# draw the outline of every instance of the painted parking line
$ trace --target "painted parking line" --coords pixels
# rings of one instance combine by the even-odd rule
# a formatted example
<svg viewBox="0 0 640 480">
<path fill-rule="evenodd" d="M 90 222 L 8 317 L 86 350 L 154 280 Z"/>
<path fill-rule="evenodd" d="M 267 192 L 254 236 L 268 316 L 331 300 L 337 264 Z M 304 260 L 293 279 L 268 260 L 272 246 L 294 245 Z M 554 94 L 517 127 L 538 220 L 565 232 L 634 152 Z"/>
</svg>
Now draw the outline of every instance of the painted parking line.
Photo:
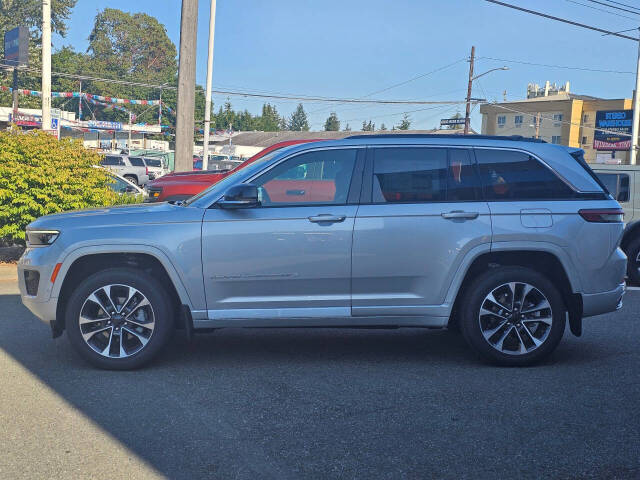
<svg viewBox="0 0 640 480">
<path fill-rule="evenodd" d="M 627 286 L 626 289 L 628 291 L 640 291 L 640 287 L 638 286 Z"/>
</svg>

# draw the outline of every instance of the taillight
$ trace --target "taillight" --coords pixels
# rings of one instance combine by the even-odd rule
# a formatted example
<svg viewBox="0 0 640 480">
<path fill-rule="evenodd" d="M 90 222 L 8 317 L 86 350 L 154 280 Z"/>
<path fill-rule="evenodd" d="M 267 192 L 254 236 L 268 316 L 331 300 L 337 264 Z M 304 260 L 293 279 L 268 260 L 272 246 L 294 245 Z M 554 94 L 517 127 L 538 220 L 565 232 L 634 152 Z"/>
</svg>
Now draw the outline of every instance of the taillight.
<svg viewBox="0 0 640 480">
<path fill-rule="evenodd" d="M 624 213 L 622 209 L 617 209 L 582 209 L 578 212 L 582 218 L 588 222 L 595 223 L 619 223 L 623 222 Z"/>
<path fill-rule="evenodd" d="M 148 167 L 145 167 L 146 173 L 147 176 L 149 173 Z"/>
</svg>

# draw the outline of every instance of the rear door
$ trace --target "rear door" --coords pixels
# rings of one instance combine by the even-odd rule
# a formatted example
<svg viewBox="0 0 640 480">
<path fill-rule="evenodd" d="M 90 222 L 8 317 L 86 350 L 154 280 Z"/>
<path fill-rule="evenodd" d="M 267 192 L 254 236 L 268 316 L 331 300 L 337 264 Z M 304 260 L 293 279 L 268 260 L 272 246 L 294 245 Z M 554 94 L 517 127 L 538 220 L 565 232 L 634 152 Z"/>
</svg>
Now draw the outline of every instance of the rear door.
<svg viewBox="0 0 640 480">
<path fill-rule="evenodd" d="M 471 148 L 451 148 L 416 146 L 389 146 L 370 149 L 363 187 L 363 198 L 355 221 L 353 247 L 353 274 L 352 315 L 358 316 L 401 315 L 444 315 L 443 303 L 450 284 L 465 255 L 475 248 L 489 250 L 491 238 L 491 220 L 487 204 L 481 199 L 479 179 Z"/>
</svg>

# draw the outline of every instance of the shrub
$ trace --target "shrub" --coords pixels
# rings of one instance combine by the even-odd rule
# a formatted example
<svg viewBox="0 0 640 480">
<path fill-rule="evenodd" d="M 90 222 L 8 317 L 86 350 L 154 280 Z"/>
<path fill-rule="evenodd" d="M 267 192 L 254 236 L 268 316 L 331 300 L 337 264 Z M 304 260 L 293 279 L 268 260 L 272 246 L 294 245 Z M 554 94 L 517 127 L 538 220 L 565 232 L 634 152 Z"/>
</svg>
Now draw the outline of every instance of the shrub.
<svg viewBox="0 0 640 480">
<path fill-rule="evenodd" d="M 137 201 L 126 196 L 119 196 L 110 187 L 110 177 L 103 169 L 93 168 L 100 161 L 99 155 L 84 148 L 81 142 L 68 139 L 58 140 L 53 136 L 40 131 L 23 132 L 16 130 L 0 132 L 0 244 L 24 243 L 25 226 L 40 216 L 70 210 L 111 205 L 118 203 L 131 203 Z"/>
</svg>

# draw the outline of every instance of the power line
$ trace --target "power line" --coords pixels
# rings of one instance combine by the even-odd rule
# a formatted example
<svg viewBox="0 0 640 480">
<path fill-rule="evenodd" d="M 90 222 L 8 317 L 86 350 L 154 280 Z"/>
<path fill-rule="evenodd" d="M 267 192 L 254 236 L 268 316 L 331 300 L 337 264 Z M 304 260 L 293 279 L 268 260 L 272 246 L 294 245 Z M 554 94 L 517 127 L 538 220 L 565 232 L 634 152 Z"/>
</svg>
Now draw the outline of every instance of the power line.
<svg viewBox="0 0 640 480">
<path fill-rule="evenodd" d="M 603 5 L 608 7 L 611 8 L 631 13 L 638 15 L 640 15 L 640 12 L 630 10 L 612 5 L 596 0 L 586 0 L 592 3 Z M 633 8 L 635 7 L 630 7 Z"/>
<path fill-rule="evenodd" d="M 535 66 L 539 66 L 551 68 L 574 70 L 586 71 L 604 73 L 631 74 L 635 75 L 635 72 L 627 71 L 620 71 L 612 70 L 598 69 L 583 67 L 577 67 L 560 65 L 546 64 L 536 63 L 517 60 L 496 58 L 483 56 L 478 58 L 485 59 L 503 62 Z"/>
<path fill-rule="evenodd" d="M 628 19 L 635 21 L 637 20 L 636 18 L 625 15 L 615 12 L 610 11 L 605 9 L 596 7 L 583 3 L 579 2 L 575 0 L 564 0 L 567 2 L 572 3 L 578 5 L 584 6 L 584 7 L 599 11 L 620 17 Z M 640 15 L 640 12 L 635 14 Z M 595 3 L 599 3 L 601 2 L 597 2 Z M 616 7 L 611 7 L 614 8 Z"/>
<path fill-rule="evenodd" d="M 412 82 L 451 67 L 459 63 L 466 61 L 466 58 L 462 58 L 442 67 L 436 69 L 426 73 L 418 75 L 409 79 L 370 93 L 358 98 L 358 99 L 362 99 L 367 98 L 373 95 L 387 91 Z M 309 115 L 315 113 L 326 110 L 326 107 L 312 111 L 308 113 Z"/>
<path fill-rule="evenodd" d="M 627 4 L 612 0 L 606 0 L 610 3 L 611 3 L 623 6 L 630 8 L 636 9 L 636 10 L 640 11 L 640 8 L 631 6 Z"/>
<path fill-rule="evenodd" d="M 557 21 L 603 33 L 635 41 L 639 40 L 636 38 L 607 30 L 580 23 L 532 10 L 496 0 L 485 0 L 485 1 L 510 8 Z"/>
</svg>

